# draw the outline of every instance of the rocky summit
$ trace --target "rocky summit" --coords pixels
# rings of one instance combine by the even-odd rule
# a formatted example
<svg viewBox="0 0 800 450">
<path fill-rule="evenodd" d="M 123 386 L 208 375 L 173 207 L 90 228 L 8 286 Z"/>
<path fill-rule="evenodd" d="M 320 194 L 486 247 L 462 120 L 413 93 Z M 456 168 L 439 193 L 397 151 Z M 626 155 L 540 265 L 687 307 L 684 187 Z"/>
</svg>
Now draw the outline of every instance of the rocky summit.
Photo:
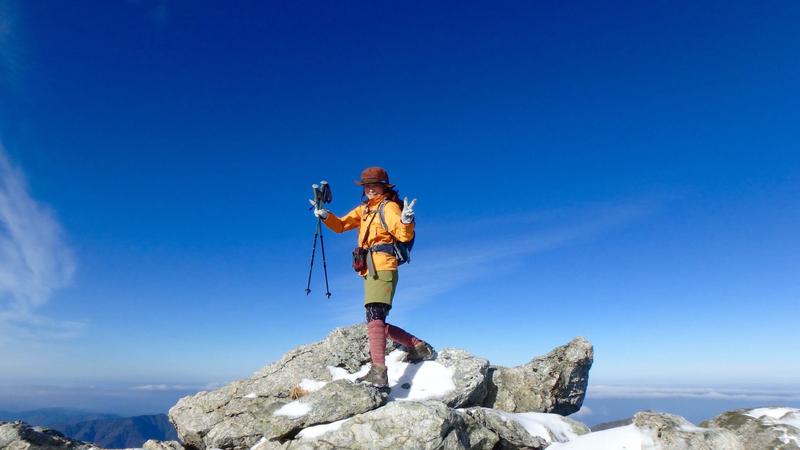
<svg viewBox="0 0 800 450">
<path fill-rule="evenodd" d="M 215 391 L 202 392 L 182 399 L 169 411 L 169 416 L 185 445 L 191 448 L 249 449 L 257 445 L 261 448 L 371 448 L 475 448 L 478 441 L 482 448 L 492 448 L 502 442 L 508 448 L 544 448 L 548 442 L 527 434 L 507 416 L 499 416 L 493 412 L 518 413 L 534 412 L 566 415 L 579 410 L 586 392 L 589 370 L 593 361 L 593 348 L 584 338 L 578 338 L 526 364 L 511 368 L 490 365 L 489 361 L 458 349 L 444 348 L 431 360 L 416 364 L 402 363 L 405 350 L 387 345 L 390 387 L 382 390 L 368 384 L 353 382 L 367 371 L 370 358 L 365 324 L 333 330 L 323 341 L 296 348 L 247 379 L 237 381 Z M 576 433 L 589 432 L 585 426 L 563 422 Z"/>
<path fill-rule="evenodd" d="M 522 365 L 510 368 L 492 365 L 487 360 L 453 348 L 442 349 L 430 360 L 414 364 L 405 363 L 406 348 L 387 345 L 388 389 L 354 381 L 368 371 L 370 362 L 365 324 L 333 330 L 323 341 L 295 348 L 247 379 L 236 381 L 215 391 L 205 391 L 181 399 L 168 413 L 182 441 L 146 441 L 143 450 L 248 450 L 388 449 L 581 450 L 612 450 L 635 449 L 660 450 L 800 450 L 800 409 L 776 407 L 730 411 L 696 426 L 680 416 L 656 412 L 642 412 L 614 427 L 592 432 L 584 425 L 565 416 L 578 411 L 584 401 L 594 350 L 588 341 L 580 337 Z M 93 450 L 99 447 L 65 437 L 56 431 L 17 422 L 0 422 L 0 450 Z"/>
</svg>

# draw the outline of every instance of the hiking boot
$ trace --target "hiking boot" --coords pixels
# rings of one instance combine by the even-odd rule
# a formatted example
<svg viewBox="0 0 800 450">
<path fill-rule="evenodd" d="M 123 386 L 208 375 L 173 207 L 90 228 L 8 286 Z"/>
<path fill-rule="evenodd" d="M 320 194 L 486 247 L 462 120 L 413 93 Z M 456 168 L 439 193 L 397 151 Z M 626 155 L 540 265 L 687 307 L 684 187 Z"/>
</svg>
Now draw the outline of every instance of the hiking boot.
<svg viewBox="0 0 800 450">
<path fill-rule="evenodd" d="M 388 387 L 388 381 L 387 370 L 386 366 L 382 366 L 372 365 L 368 373 L 364 376 L 356 379 L 357 382 L 365 382 L 370 383 L 378 387 Z"/>
<path fill-rule="evenodd" d="M 433 356 L 434 352 L 433 348 L 426 342 L 422 341 L 414 346 L 409 348 L 406 356 L 405 361 L 409 363 L 417 363 L 429 359 Z"/>
</svg>

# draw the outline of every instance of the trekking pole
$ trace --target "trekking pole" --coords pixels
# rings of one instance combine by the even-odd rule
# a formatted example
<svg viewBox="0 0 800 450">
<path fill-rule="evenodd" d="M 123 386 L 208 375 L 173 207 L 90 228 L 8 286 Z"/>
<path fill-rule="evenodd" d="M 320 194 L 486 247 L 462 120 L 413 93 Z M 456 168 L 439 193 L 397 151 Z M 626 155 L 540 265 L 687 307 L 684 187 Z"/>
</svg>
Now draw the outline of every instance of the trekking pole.
<svg viewBox="0 0 800 450">
<path fill-rule="evenodd" d="M 315 231 L 310 262 L 310 266 L 308 278 L 307 287 L 305 290 L 306 294 L 309 295 L 311 291 L 310 286 L 316 248 L 316 244 L 318 235 L 322 236 L 321 235 L 321 229 L 320 218 L 317 218 L 317 225 Z M 315 206 L 312 206 L 312 208 L 316 208 L 316 204 L 318 204 L 319 198 L 318 185 L 313 183 L 312 188 L 314 194 Z"/>
<path fill-rule="evenodd" d="M 329 299 L 331 295 L 329 288 L 327 271 L 327 267 L 321 223 L 323 221 L 318 216 L 313 244 L 307 287 L 305 291 L 308 296 L 311 291 L 310 286 L 316 249 L 317 236 L 319 238 L 323 262 L 323 269 L 326 287 L 326 295 Z M 325 204 L 332 202 L 332 192 L 327 181 L 321 181 L 319 185 L 313 183 L 312 188 L 314 195 L 314 204 L 311 208 L 324 208 Z"/>
<path fill-rule="evenodd" d="M 320 222 L 321 222 L 318 218 L 318 225 L 320 244 L 322 253 L 323 267 L 326 289 L 326 295 L 328 299 L 332 296 L 329 289 L 326 259 L 321 225 Z M 320 182 L 321 187 L 320 191 L 322 203 L 324 208 L 325 203 L 332 201 L 332 195 L 330 187 L 326 180 Z"/>
<path fill-rule="evenodd" d="M 309 295 L 311 291 L 310 286 L 314 260 L 315 255 L 318 232 L 316 230 L 315 232 L 312 249 L 308 279 L 307 286 L 305 290 L 306 294 Z M 319 230 L 319 218 L 318 220 L 317 230 Z"/>
</svg>

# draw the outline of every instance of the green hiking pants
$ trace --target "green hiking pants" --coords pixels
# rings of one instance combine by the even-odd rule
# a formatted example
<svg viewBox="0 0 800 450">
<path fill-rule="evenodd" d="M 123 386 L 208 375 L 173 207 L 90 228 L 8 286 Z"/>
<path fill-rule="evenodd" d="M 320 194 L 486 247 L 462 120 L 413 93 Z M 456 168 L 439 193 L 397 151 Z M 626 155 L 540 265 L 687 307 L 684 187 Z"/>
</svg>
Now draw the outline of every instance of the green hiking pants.
<svg viewBox="0 0 800 450">
<path fill-rule="evenodd" d="M 383 303 L 391 306 L 399 278 L 397 270 L 382 270 L 377 272 L 377 276 L 373 278 L 368 275 L 364 277 L 365 304 L 372 303 Z"/>
</svg>

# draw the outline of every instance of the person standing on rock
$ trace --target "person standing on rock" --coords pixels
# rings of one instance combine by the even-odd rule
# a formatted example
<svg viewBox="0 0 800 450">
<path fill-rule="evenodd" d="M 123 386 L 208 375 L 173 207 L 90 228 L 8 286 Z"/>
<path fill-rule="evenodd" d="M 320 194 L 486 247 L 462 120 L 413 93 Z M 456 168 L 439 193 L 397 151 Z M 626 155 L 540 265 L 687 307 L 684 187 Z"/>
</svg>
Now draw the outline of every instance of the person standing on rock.
<svg viewBox="0 0 800 450">
<path fill-rule="evenodd" d="M 362 203 L 340 218 L 311 201 L 316 216 L 323 220 L 326 226 L 337 233 L 358 229 L 358 246 L 354 252 L 354 268 L 364 280 L 365 303 L 368 337 L 372 365 L 368 373 L 356 381 L 370 382 L 380 387 L 389 386 L 385 359 L 386 337 L 408 348 L 407 362 L 416 363 L 432 357 L 434 351 L 430 345 L 396 326 L 386 323 L 386 318 L 392 306 L 392 302 L 398 282 L 398 261 L 392 245 L 393 241 L 407 242 L 414 238 L 414 206 L 416 198 L 409 203 L 406 197 L 401 203 L 394 185 L 389 183 L 388 173 L 381 167 L 370 167 L 362 171 L 361 179 L 355 183 L 363 187 Z M 378 212 L 383 207 L 383 222 Z"/>
</svg>

